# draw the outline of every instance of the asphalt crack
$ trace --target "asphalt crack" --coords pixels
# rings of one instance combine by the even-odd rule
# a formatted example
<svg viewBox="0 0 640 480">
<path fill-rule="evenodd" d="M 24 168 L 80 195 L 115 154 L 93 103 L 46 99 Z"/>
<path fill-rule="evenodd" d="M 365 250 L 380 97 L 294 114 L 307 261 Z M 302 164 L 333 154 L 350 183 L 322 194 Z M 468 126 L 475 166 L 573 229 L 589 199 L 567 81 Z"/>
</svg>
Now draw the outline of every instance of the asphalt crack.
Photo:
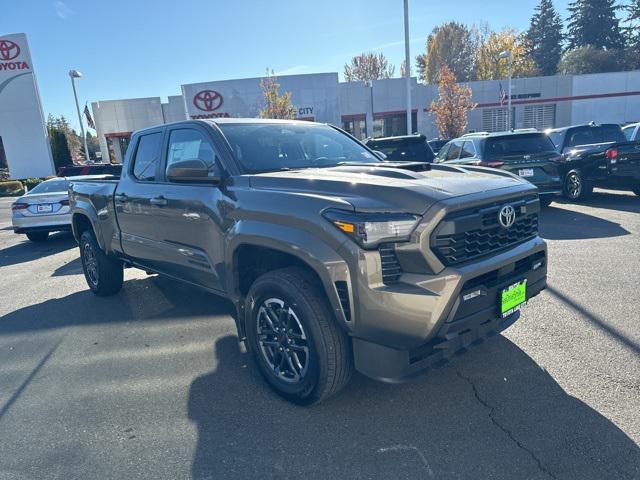
<svg viewBox="0 0 640 480">
<path fill-rule="evenodd" d="M 529 449 L 521 443 L 509 429 L 496 420 L 494 414 L 496 409 L 481 397 L 475 384 L 471 379 L 463 374 L 458 368 L 453 366 L 457 376 L 468 383 L 471 387 L 477 401 L 489 411 L 488 417 L 494 425 L 510 438 L 511 441 L 520 449 L 527 453 L 536 463 L 540 471 L 542 472 L 551 478 L 557 480 L 557 477 L 548 469 L 544 466 L 542 462 L 533 451 Z"/>
</svg>

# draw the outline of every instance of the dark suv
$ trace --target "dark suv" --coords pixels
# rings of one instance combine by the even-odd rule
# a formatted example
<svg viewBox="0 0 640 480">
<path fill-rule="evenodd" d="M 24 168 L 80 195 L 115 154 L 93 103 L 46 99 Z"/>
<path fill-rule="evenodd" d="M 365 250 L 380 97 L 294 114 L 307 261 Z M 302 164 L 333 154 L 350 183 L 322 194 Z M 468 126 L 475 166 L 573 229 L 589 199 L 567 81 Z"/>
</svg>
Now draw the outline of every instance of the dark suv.
<svg viewBox="0 0 640 480">
<path fill-rule="evenodd" d="M 554 145 L 543 132 L 533 131 L 513 131 L 492 133 L 482 132 L 467 134 L 450 142 L 439 151 L 436 161 L 456 164 L 485 166 L 506 170 L 527 180 L 538 187 L 541 205 L 549 205 L 555 196 L 562 193 L 562 178 L 558 170 L 563 158 L 557 151 Z"/>
<path fill-rule="evenodd" d="M 415 161 L 431 163 L 434 161 L 435 155 L 432 149 L 428 143 L 425 136 L 421 135 L 412 135 L 378 138 L 365 140 L 365 145 L 373 150 L 384 153 L 388 161 Z"/>
</svg>

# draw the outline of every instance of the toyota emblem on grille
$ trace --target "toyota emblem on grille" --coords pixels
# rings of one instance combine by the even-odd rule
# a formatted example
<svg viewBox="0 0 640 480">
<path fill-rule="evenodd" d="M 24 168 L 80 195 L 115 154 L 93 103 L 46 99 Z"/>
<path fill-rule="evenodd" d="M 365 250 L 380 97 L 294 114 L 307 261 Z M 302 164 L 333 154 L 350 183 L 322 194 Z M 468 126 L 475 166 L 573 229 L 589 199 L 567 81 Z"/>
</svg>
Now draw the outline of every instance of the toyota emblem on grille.
<svg viewBox="0 0 640 480">
<path fill-rule="evenodd" d="M 510 205 L 503 206 L 498 215 L 498 220 L 502 227 L 506 228 L 510 228 L 514 224 L 515 220 L 515 209 Z"/>
</svg>

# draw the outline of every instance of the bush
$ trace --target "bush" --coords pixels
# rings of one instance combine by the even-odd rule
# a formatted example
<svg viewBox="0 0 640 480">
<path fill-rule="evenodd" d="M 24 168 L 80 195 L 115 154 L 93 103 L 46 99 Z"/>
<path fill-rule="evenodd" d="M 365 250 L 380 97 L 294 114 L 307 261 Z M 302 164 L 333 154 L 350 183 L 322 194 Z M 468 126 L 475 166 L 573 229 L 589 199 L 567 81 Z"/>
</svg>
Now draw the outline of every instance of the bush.
<svg viewBox="0 0 640 480">
<path fill-rule="evenodd" d="M 15 180 L 10 180 L 6 181 L 0 181 L 0 196 L 16 196 L 24 194 L 25 191 L 22 182 Z"/>
<path fill-rule="evenodd" d="M 20 181 L 28 191 L 30 190 L 39 184 L 44 180 L 40 178 L 26 178 L 28 179 L 24 179 L 20 180 Z"/>
</svg>

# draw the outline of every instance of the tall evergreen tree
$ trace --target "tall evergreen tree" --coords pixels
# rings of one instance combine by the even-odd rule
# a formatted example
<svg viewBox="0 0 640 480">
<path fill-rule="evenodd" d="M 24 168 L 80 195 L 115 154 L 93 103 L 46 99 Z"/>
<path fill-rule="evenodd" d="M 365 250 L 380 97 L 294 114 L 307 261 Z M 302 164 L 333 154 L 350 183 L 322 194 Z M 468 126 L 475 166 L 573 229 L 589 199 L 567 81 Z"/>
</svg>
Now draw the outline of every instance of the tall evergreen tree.
<svg viewBox="0 0 640 480">
<path fill-rule="evenodd" d="M 636 57 L 640 63 L 640 0 L 632 0 L 629 4 L 625 6 L 626 14 L 624 22 L 623 32 L 626 38 L 627 45 L 630 51 L 629 53 Z"/>
<path fill-rule="evenodd" d="M 611 49 L 620 49 L 624 47 L 624 38 L 620 29 L 619 20 L 616 16 L 616 10 L 620 8 L 613 0 L 574 0 L 568 7 L 571 16 L 568 26 L 568 48 L 572 49 L 588 45 L 598 48 Z"/>
<path fill-rule="evenodd" d="M 562 30 L 563 26 L 560 16 L 555 9 L 551 0 L 541 0 L 534 13 L 527 34 L 530 50 L 530 55 L 536 63 L 541 73 L 548 76 L 555 74 L 562 54 L 562 49 L 563 35 Z"/>
</svg>

